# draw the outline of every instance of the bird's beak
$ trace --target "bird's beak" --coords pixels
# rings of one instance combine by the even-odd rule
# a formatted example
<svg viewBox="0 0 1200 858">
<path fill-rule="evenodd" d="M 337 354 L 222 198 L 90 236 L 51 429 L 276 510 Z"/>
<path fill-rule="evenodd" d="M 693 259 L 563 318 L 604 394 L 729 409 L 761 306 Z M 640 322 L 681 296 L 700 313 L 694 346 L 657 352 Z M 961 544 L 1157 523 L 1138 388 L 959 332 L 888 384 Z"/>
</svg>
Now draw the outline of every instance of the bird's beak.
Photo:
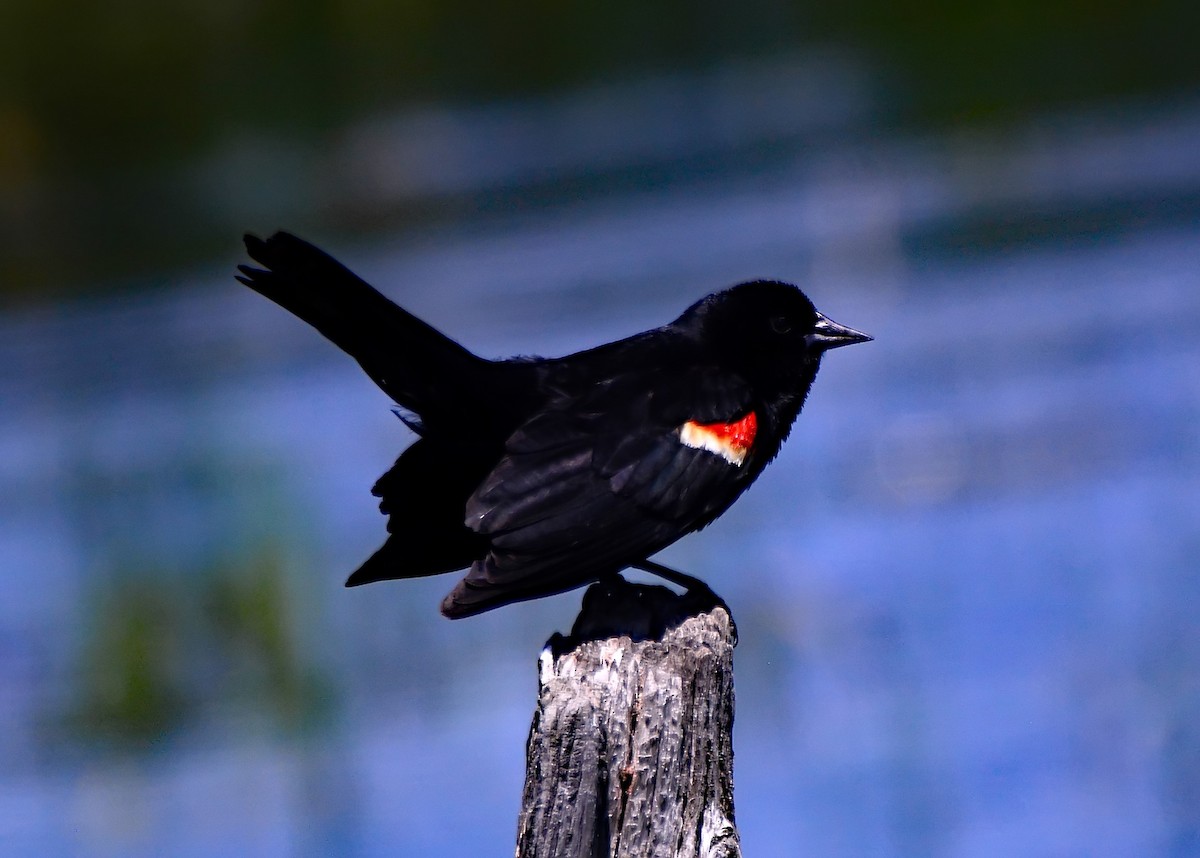
<svg viewBox="0 0 1200 858">
<path fill-rule="evenodd" d="M 809 347 L 823 351 L 848 345 L 870 341 L 874 338 L 861 332 L 839 324 L 829 319 L 818 312 L 816 324 L 813 333 L 807 335 L 806 340 Z"/>
</svg>

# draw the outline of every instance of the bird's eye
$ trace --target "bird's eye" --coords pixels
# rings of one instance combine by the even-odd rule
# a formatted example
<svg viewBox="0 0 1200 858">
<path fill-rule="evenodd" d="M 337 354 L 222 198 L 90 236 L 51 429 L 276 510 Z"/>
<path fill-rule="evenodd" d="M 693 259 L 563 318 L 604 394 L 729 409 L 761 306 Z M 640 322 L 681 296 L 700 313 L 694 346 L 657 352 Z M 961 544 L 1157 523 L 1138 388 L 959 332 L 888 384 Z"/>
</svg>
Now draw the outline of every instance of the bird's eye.
<svg viewBox="0 0 1200 858">
<path fill-rule="evenodd" d="M 770 322 L 770 326 L 773 331 L 779 334 L 786 334 L 791 332 L 793 326 L 791 320 L 784 316 L 776 316 L 771 318 Z"/>
</svg>

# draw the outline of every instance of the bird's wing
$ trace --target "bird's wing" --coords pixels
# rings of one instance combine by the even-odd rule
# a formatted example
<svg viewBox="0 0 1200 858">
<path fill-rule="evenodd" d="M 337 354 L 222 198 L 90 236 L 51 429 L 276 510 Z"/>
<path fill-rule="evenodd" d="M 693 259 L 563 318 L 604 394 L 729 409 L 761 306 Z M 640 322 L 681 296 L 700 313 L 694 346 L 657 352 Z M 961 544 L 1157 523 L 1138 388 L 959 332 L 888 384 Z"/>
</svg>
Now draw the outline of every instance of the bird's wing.
<svg viewBox="0 0 1200 858">
<path fill-rule="evenodd" d="M 467 526 L 489 538 L 490 552 L 473 567 L 442 607 L 449 616 L 467 615 L 508 602 L 564 590 L 647 557 L 720 513 L 750 481 L 748 461 L 738 464 L 709 449 L 684 442 L 684 427 L 689 421 L 700 425 L 736 421 L 752 411 L 750 389 L 737 375 L 700 369 L 655 380 L 643 373 L 613 379 L 574 397 L 563 397 L 520 427 L 508 440 L 504 456 L 466 503 Z"/>
</svg>

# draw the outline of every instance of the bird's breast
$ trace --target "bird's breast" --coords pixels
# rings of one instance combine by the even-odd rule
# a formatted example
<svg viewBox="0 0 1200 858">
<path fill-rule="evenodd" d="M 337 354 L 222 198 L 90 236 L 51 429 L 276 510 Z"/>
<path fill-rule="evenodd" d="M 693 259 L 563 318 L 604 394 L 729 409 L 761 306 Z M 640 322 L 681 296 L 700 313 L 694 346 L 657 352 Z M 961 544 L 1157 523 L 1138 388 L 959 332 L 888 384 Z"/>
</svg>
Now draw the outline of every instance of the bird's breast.
<svg viewBox="0 0 1200 858">
<path fill-rule="evenodd" d="M 733 422 L 727 423 L 699 423 L 695 421 L 687 421 L 679 429 L 680 441 L 686 446 L 707 451 L 719 455 L 734 465 L 741 466 L 753 446 L 758 430 L 758 420 L 754 411 L 749 411 L 746 415 Z"/>
</svg>

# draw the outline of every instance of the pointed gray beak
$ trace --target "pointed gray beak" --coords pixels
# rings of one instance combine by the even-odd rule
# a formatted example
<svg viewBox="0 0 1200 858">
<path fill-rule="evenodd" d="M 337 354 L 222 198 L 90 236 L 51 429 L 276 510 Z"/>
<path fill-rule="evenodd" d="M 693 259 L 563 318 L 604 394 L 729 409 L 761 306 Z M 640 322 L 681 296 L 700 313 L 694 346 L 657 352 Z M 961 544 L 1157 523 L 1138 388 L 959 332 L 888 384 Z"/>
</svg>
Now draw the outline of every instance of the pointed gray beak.
<svg viewBox="0 0 1200 858">
<path fill-rule="evenodd" d="M 839 324 L 829 319 L 818 311 L 816 324 L 813 333 L 807 335 L 806 340 L 809 347 L 823 351 L 848 345 L 870 341 L 874 338 L 861 332 Z"/>
</svg>

